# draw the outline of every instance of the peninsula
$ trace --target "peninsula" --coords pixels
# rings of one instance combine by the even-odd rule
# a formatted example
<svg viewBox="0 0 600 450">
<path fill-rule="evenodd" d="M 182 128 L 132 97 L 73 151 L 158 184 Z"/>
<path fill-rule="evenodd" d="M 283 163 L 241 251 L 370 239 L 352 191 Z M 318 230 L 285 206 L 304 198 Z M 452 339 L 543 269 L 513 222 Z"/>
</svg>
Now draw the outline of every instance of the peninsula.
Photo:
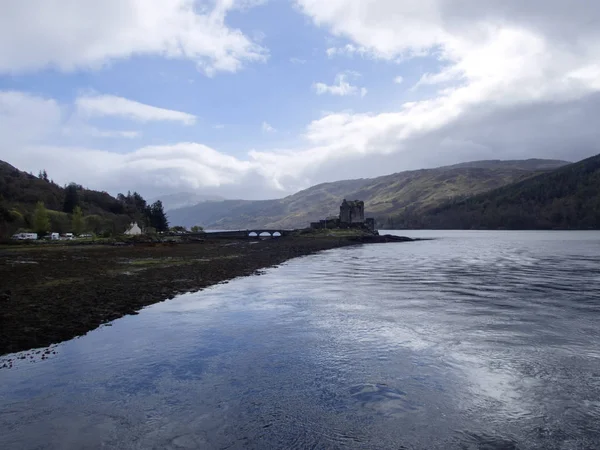
<svg viewBox="0 0 600 450">
<path fill-rule="evenodd" d="M 373 232 L 356 228 L 289 230 L 284 236 L 265 238 L 242 232 L 230 237 L 211 233 L 193 235 L 189 238 L 144 240 L 141 236 L 132 236 L 111 245 L 85 244 L 74 241 L 22 242 L 0 247 L 0 278 L 2 282 L 0 292 L 0 355 L 46 346 L 76 337 L 125 315 L 134 314 L 145 306 L 172 298 L 181 293 L 192 292 L 235 278 L 259 273 L 263 269 L 281 264 L 289 259 L 330 249 L 360 244 L 411 241 L 411 239 L 392 236 L 380 236 Z"/>
</svg>

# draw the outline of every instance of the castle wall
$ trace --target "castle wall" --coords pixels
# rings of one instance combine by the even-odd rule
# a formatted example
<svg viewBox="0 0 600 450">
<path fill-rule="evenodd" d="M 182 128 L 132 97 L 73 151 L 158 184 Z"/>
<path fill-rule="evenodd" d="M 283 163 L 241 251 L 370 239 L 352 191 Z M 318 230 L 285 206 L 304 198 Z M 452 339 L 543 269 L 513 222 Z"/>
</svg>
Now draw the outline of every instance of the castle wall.
<svg viewBox="0 0 600 450">
<path fill-rule="evenodd" d="M 365 219 L 364 218 L 364 202 L 360 201 L 361 202 L 353 202 L 353 204 L 351 210 L 351 218 L 350 222 L 353 223 L 363 223 Z"/>
</svg>

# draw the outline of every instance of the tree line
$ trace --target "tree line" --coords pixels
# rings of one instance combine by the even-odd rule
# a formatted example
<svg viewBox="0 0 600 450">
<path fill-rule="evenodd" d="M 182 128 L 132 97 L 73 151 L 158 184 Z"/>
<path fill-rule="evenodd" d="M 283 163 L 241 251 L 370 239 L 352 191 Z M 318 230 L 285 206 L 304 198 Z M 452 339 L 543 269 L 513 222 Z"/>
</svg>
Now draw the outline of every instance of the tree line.
<svg viewBox="0 0 600 450">
<path fill-rule="evenodd" d="M 138 193 L 119 194 L 116 198 L 106 192 L 90 190 L 76 183 L 71 183 L 62 187 L 52 181 L 45 170 L 40 170 L 38 176 L 21 171 L 0 161 L 0 236 L 9 236 L 16 232 L 25 231 L 33 231 L 41 235 L 51 232 L 65 233 L 70 232 L 75 234 L 90 233 L 106 237 L 123 233 L 132 221 L 136 221 L 141 228 L 150 232 L 154 231 L 158 232 L 169 231 L 169 222 L 161 201 L 150 204 Z"/>
<path fill-rule="evenodd" d="M 128 225 L 130 220 L 136 221 L 140 227 L 150 232 L 163 232 L 169 230 L 169 222 L 160 199 L 149 205 L 140 194 L 127 192 L 127 195 L 118 194 L 117 199 L 118 205 L 112 205 L 112 213 L 121 216 L 126 216 L 127 220 L 122 217 L 113 218 L 111 224 L 111 219 L 106 219 L 94 214 L 85 215 L 81 205 L 86 193 L 82 186 L 72 183 L 65 187 L 65 195 L 62 212 L 47 209 L 42 201 L 37 202 L 33 215 L 32 226 L 33 231 L 43 236 L 57 228 L 60 233 L 68 229 L 77 236 L 85 232 L 91 232 L 108 236 L 125 231 L 124 226 Z"/>
</svg>

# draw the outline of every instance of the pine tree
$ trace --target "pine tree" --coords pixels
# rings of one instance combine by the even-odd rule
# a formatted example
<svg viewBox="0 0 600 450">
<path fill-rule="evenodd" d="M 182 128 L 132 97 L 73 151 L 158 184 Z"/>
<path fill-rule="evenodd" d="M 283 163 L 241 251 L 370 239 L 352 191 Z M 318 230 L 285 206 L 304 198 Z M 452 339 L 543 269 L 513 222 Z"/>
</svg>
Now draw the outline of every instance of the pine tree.
<svg viewBox="0 0 600 450">
<path fill-rule="evenodd" d="M 46 170 L 44 169 L 42 172 L 42 179 L 47 182 L 49 182 L 49 180 L 48 175 Z"/>
<path fill-rule="evenodd" d="M 63 211 L 67 213 L 73 213 L 76 206 L 78 206 L 79 201 L 78 194 L 78 188 L 76 184 L 72 183 L 65 188 L 65 198 L 63 207 Z"/>
<path fill-rule="evenodd" d="M 150 211 L 151 225 L 159 232 L 168 231 L 169 227 L 168 220 L 163 208 L 162 201 L 158 200 L 150 206 Z"/>
<path fill-rule="evenodd" d="M 34 231 L 39 234 L 42 235 L 46 234 L 50 229 L 50 220 L 46 209 L 43 202 L 38 202 L 34 211 L 33 223 Z"/>
<path fill-rule="evenodd" d="M 78 236 L 83 233 L 84 229 L 84 220 L 83 213 L 80 207 L 76 206 L 73 211 L 72 222 L 72 229 L 74 234 Z"/>
</svg>

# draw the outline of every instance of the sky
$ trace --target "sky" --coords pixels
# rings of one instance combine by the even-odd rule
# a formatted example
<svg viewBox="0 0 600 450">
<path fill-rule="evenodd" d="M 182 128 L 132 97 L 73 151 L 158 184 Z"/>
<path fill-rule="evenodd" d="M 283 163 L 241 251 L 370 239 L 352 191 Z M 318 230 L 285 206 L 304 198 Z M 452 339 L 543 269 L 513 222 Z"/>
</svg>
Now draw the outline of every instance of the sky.
<svg viewBox="0 0 600 450">
<path fill-rule="evenodd" d="M 43 168 L 57 184 L 76 183 L 113 194 L 136 190 L 149 198 L 177 192 L 196 192 L 233 198 L 256 199 L 281 197 L 321 182 L 370 177 L 473 160 L 547 158 L 576 161 L 600 152 L 600 1 L 587 0 L 105 0 L 3 0 L 0 18 L 0 159 L 34 174 Z"/>
</svg>

